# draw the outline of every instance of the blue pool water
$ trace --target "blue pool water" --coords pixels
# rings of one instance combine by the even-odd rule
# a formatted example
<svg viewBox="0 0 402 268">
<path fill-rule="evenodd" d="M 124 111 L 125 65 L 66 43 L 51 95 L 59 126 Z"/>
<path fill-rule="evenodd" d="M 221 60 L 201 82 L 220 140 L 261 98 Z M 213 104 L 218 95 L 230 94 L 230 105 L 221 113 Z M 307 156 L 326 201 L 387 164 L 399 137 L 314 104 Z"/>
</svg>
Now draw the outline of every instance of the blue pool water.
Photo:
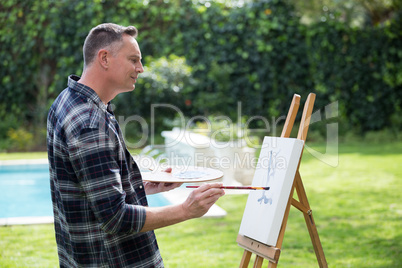
<svg viewBox="0 0 402 268">
<path fill-rule="evenodd" d="M 30 217 L 53 216 L 50 190 L 49 173 L 47 164 L 35 164 L 33 165 L 12 165 L 0 166 L 0 218 L 21 217 Z M 148 200 L 149 206 L 164 206 L 169 204 L 169 201 L 161 194 L 147 196 Z"/>
</svg>

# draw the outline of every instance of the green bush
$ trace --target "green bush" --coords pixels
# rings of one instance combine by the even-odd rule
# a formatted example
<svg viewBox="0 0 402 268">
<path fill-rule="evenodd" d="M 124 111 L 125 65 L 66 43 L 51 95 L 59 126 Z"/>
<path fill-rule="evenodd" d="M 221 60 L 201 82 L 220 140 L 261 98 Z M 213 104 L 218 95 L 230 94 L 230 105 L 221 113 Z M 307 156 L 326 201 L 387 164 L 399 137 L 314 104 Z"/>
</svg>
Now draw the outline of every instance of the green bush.
<svg viewBox="0 0 402 268">
<path fill-rule="evenodd" d="M 149 56 L 145 58 L 146 64 L 144 68 L 144 73 L 140 77 L 133 92 L 118 95 L 113 102 L 116 108 L 115 111 L 118 115 L 119 121 L 126 137 L 131 140 L 135 147 L 140 146 L 144 146 L 141 141 L 144 135 L 150 137 L 152 131 L 158 138 L 158 142 L 162 141 L 159 136 L 161 131 L 172 128 L 168 121 L 175 118 L 180 114 L 177 112 L 186 112 L 191 105 L 185 97 L 187 92 L 191 91 L 195 84 L 197 83 L 192 76 L 192 68 L 186 64 L 186 59 L 172 54 L 168 57 L 163 57 L 155 59 Z M 153 104 L 159 104 L 159 106 L 152 107 Z"/>
<path fill-rule="evenodd" d="M 18 125 L 28 122 L 36 127 L 45 128 L 46 111 L 58 93 L 66 87 L 66 79 L 69 74 L 81 74 L 83 41 L 90 28 L 105 21 L 137 26 L 139 30 L 138 40 L 149 72 L 142 75 L 133 94 L 124 94 L 116 103 L 120 113 L 126 115 L 137 114 L 146 118 L 150 113 L 150 104 L 168 103 L 176 106 L 188 116 L 223 114 L 235 119 L 237 102 L 242 101 L 243 115 L 252 116 L 276 117 L 286 114 L 293 92 L 305 97 L 310 92 L 317 92 L 316 109 L 323 108 L 331 102 L 338 101 L 340 109 L 339 118 L 345 125 L 344 129 L 358 129 L 361 133 L 390 128 L 396 133 L 402 129 L 400 117 L 402 94 L 402 14 L 400 5 L 389 20 L 376 26 L 353 28 L 342 22 L 335 11 L 322 22 L 304 25 L 290 1 L 268 0 L 250 1 L 240 7 L 227 5 L 220 1 L 197 2 L 180 0 L 168 1 L 146 1 L 134 0 L 77 2 L 74 6 L 70 1 L 22 1 L 4 0 L 0 5 L 0 44 L 4 53 L 0 53 L 0 121 L 5 120 L 12 114 L 18 119 Z M 171 116 L 174 111 L 169 111 L 167 116 Z"/>
<path fill-rule="evenodd" d="M 33 145 L 33 139 L 34 135 L 23 128 L 13 129 L 12 128 L 7 132 L 9 144 L 9 148 L 12 150 L 23 151 L 28 151 Z"/>
</svg>

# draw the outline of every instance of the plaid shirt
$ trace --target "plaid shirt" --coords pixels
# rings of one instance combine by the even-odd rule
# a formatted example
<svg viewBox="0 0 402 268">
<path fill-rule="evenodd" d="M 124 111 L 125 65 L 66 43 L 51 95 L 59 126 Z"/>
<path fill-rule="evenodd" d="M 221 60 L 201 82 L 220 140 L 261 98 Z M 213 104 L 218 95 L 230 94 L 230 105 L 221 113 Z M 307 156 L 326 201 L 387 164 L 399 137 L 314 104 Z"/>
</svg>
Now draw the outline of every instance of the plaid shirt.
<svg viewBox="0 0 402 268">
<path fill-rule="evenodd" d="M 139 233 L 145 223 L 147 202 L 140 172 L 136 164 L 127 150 L 117 122 L 108 106 L 104 104 L 92 89 L 77 82 L 78 76 L 69 76 L 68 87 L 58 97 L 49 110 L 47 128 L 48 154 L 55 229 L 60 267 L 163 267 L 163 262 L 160 255 L 154 232 Z"/>
</svg>

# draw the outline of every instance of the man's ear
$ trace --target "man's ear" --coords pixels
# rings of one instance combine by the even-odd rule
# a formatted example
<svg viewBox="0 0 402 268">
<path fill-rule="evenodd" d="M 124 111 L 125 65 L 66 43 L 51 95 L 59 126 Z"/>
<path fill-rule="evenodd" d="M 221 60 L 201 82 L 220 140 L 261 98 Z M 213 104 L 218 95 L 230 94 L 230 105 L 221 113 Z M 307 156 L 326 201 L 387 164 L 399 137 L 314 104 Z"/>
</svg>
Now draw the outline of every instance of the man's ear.
<svg viewBox="0 0 402 268">
<path fill-rule="evenodd" d="M 99 50 L 97 56 L 97 60 L 101 67 L 106 70 L 109 68 L 109 60 L 110 52 L 104 49 L 100 49 L 102 50 Z"/>
</svg>

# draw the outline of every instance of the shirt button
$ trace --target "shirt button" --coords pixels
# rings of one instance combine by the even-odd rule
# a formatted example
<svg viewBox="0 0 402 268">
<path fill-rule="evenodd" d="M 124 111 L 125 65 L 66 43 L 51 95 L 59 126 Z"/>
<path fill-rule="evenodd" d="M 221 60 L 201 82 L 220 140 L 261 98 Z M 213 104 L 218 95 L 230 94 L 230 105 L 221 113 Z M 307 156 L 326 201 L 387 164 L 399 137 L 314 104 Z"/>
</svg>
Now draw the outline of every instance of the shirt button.
<svg viewBox="0 0 402 268">
<path fill-rule="evenodd" d="M 142 185 L 138 187 L 141 189 L 144 187 Z"/>
</svg>

